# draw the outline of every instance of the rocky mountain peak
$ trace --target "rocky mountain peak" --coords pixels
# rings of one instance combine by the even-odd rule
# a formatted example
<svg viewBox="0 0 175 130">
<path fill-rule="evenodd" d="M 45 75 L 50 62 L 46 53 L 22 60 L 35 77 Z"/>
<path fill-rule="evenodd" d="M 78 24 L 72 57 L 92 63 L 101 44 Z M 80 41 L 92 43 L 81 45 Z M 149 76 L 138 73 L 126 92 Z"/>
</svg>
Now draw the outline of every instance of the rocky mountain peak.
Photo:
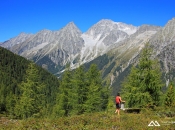
<svg viewBox="0 0 175 130">
<path fill-rule="evenodd" d="M 76 26 L 74 22 L 69 22 L 64 28 L 63 27 L 61 31 L 63 31 L 70 32 L 68 31 L 80 34 L 82 34 L 82 33 L 78 27 Z"/>
<path fill-rule="evenodd" d="M 44 29 L 38 32 L 39 33 L 48 33 L 53 31 L 46 29 Z"/>
<path fill-rule="evenodd" d="M 32 36 L 34 35 L 32 34 L 28 34 L 23 32 L 21 33 L 17 36 L 6 41 L 2 43 L 1 42 L 1 46 L 8 49 L 15 45 L 19 44 L 23 42 Z"/>
<path fill-rule="evenodd" d="M 156 53 L 156 55 L 158 55 L 162 53 L 163 53 L 164 48 L 166 48 L 166 46 L 171 46 L 171 44 L 174 44 L 175 40 L 175 18 L 174 18 L 170 20 L 169 20 L 166 25 L 157 32 L 151 40 L 150 38 L 150 43 L 151 43 Z"/>
<path fill-rule="evenodd" d="M 17 36 L 20 37 L 25 37 L 27 35 L 34 35 L 32 34 L 28 34 L 24 32 L 22 32 Z"/>
<path fill-rule="evenodd" d="M 74 26 L 75 27 L 76 26 L 74 22 L 73 21 L 69 22 L 66 26 L 71 26 L 69 27 Z"/>
<path fill-rule="evenodd" d="M 97 23 L 92 26 L 86 33 L 88 35 L 93 36 L 94 39 L 96 39 L 100 40 L 102 38 L 100 38 L 101 36 L 98 34 L 102 34 L 102 37 L 106 37 L 105 36 L 109 35 L 110 32 L 118 33 L 117 35 L 121 33 L 126 33 L 126 35 L 130 35 L 136 32 L 138 28 L 139 27 L 132 26 L 134 25 L 130 25 L 120 22 L 115 22 L 111 20 L 107 19 L 103 19 L 101 20 Z"/>
<path fill-rule="evenodd" d="M 156 32 L 160 30 L 162 28 L 160 26 L 148 25 L 144 24 L 144 25 L 139 26 L 135 34 L 137 34 L 149 31 L 155 31 Z"/>
<path fill-rule="evenodd" d="M 107 26 L 115 24 L 113 23 L 115 22 L 109 19 L 104 19 L 100 20 L 97 24 L 98 25 L 105 26 L 103 25 Z"/>
<path fill-rule="evenodd" d="M 134 26 L 133 25 L 120 22 L 115 22 L 116 26 L 117 24 L 117 29 L 126 33 L 129 35 L 133 34 L 137 31 L 138 27 Z"/>
<path fill-rule="evenodd" d="M 166 26 L 170 24 L 175 24 L 175 17 L 170 20 L 168 22 L 165 26 Z"/>
<path fill-rule="evenodd" d="M 175 35 L 175 18 L 173 18 L 173 19 L 168 21 L 168 22 L 163 29 L 164 34 L 167 35 L 171 35 L 171 36 Z M 175 38 L 171 39 L 174 40 L 175 40 Z"/>
</svg>

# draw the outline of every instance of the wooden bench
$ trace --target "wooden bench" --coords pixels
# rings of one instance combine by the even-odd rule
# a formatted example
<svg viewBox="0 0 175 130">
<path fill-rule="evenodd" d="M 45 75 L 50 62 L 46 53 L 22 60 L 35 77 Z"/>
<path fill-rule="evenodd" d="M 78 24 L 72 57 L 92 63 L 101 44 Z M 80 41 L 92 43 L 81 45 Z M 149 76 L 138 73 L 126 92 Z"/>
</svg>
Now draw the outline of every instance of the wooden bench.
<svg viewBox="0 0 175 130">
<path fill-rule="evenodd" d="M 127 113 L 140 113 L 141 109 L 142 108 L 126 108 L 123 110 Z"/>
</svg>

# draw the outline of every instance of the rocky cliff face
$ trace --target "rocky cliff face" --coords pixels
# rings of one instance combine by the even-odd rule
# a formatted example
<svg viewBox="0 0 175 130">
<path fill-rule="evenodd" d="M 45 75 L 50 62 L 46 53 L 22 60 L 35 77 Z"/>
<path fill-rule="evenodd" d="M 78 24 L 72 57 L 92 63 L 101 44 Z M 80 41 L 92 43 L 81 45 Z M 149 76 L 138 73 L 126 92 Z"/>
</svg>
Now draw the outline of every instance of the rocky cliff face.
<svg viewBox="0 0 175 130">
<path fill-rule="evenodd" d="M 92 37 L 94 39 L 98 41 L 102 41 L 104 44 L 108 46 L 108 45 L 116 43 L 123 40 L 124 39 L 125 39 L 130 35 L 136 32 L 137 31 L 137 27 L 131 26 L 133 25 L 128 25 L 124 23 L 119 22 L 115 22 L 111 20 L 104 19 L 100 21 L 96 24 L 91 27 L 85 34 L 87 34 L 87 35 Z"/>
<path fill-rule="evenodd" d="M 45 66 L 45 68 L 49 68 L 54 71 L 55 70 L 50 68 L 55 68 L 58 66 L 63 66 L 67 63 L 73 60 L 76 55 L 80 53 L 81 50 L 84 45 L 84 41 L 82 37 L 81 38 L 82 33 L 81 32 L 76 26 L 73 22 L 68 23 L 65 27 L 58 31 L 43 30 L 34 35 L 26 36 L 25 38 L 21 38 L 20 42 L 17 44 L 12 42 L 17 40 L 15 39 L 20 39 L 21 35 L 20 35 L 16 37 L 11 40 L 11 46 L 9 49 L 13 52 L 27 58 L 28 59 L 32 60 L 42 66 Z M 6 45 L 10 44 L 5 42 L 1 45 Z"/>
<path fill-rule="evenodd" d="M 21 42 L 18 44 L 16 44 L 10 48 L 10 50 L 20 55 L 25 56 L 27 56 L 22 53 L 27 53 L 28 51 L 28 54 L 31 50 L 31 52 L 33 51 L 32 48 L 35 48 L 35 52 L 38 51 L 40 45 L 40 48 L 44 47 L 44 45 L 49 44 L 47 43 L 52 41 L 51 38 L 51 37 L 55 38 L 54 37 L 51 31 L 49 30 L 43 30 L 39 32 L 37 34 L 33 35 L 27 39 L 22 42 Z"/>
<path fill-rule="evenodd" d="M 160 27 L 147 25 L 143 25 L 139 27 L 138 27 L 137 31 L 133 34 L 129 36 L 129 37 L 118 43 L 113 45 L 109 50 L 107 54 L 109 56 L 109 60 L 112 56 L 112 61 L 107 64 L 104 68 L 110 68 L 110 72 L 109 70 L 107 74 L 105 71 L 107 69 L 104 69 L 104 78 L 106 79 L 110 79 L 111 85 L 116 85 L 116 82 L 120 82 L 119 83 L 117 86 L 121 86 L 119 85 L 121 81 L 123 77 L 118 79 L 121 75 L 123 76 L 127 74 L 125 71 L 131 66 L 129 65 L 136 64 L 138 61 L 138 56 L 145 45 L 149 40 L 150 39 L 161 29 Z M 112 67 L 110 66 L 113 64 L 114 64 Z"/>
<path fill-rule="evenodd" d="M 4 47 L 5 48 L 9 49 L 13 46 L 19 44 L 23 42 L 29 38 L 33 36 L 33 34 L 20 33 L 17 37 L 13 38 L 11 38 L 11 39 L 4 42 L 0 44 L 0 46 Z"/>
<path fill-rule="evenodd" d="M 117 44 L 121 41 L 125 40 L 137 31 L 138 27 L 119 22 L 115 22 L 111 20 L 105 19 L 102 20 L 92 26 L 88 31 L 83 34 L 82 33 L 82 38 L 83 38 L 85 42 L 85 46 L 82 49 L 80 54 L 79 55 L 79 62 L 81 63 L 85 63 L 90 61 L 106 53 L 111 49 Z"/>
<path fill-rule="evenodd" d="M 68 61 L 72 61 L 72 60 L 76 55 L 80 53 L 81 50 L 84 45 L 84 42 L 82 38 L 81 37 L 81 31 L 76 27 L 74 23 L 71 22 L 62 29 L 56 33 L 56 35 L 52 40 L 51 42 L 50 42 L 45 46 L 39 50 L 35 56 L 36 58 L 37 56 L 37 62 L 38 60 L 42 60 L 42 58 L 46 56 L 53 62 L 57 65 L 60 64 L 58 65 L 64 66 Z"/>
<path fill-rule="evenodd" d="M 150 43 L 152 44 L 156 51 L 157 56 L 159 54 L 160 54 L 163 48 L 168 45 L 175 41 L 175 18 L 171 19 L 173 20 L 168 21 L 168 23 L 161 29 L 156 33 L 152 39 L 150 39 Z"/>
<path fill-rule="evenodd" d="M 172 79 L 172 77 L 175 77 L 175 74 L 171 72 L 174 72 L 175 68 L 174 64 L 175 58 L 174 47 L 175 49 L 175 18 L 171 19 L 173 20 L 168 21 L 168 23 L 154 35 L 155 36 L 151 38 L 150 41 L 151 44 L 157 57 L 159 58 L 161 62 L 163 67 L 164 67 L 164 71 L 168 76 L 166 77 Z M 172 74 L 169 74 L 170 73 Z"/>
</svg>

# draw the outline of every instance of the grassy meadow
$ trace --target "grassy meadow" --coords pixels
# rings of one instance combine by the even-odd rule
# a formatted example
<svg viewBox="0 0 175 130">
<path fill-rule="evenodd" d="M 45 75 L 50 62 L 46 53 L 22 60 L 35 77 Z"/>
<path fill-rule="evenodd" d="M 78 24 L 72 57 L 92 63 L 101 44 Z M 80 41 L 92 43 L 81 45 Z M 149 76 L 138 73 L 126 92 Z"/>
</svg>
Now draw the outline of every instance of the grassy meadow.
<svg viewBox="0 0 175 130">
<path fill-rule="evenodd" d="M 0 129 L 5 130 L 175 130 L 175 113 L 172 112 L 172 110 L 168 109 L 166 111 L 161 108 L 157 108 L 156 110 L 152 110 L 148 109 L 143 110 L 139 113 L 126 113 L 125 111 L 121 110 L 121 115 L 119 116 L 115 113 L 115 109 L 107 112 L 103 112 L 87 114 L 79 115 L 68 117 L 62 117 L 53 119 L 51 118 L 29 118 L 25 120 L 8 119 L 10 118 L 3 116 L 5 115 L 0 115 L 1 116 L 0 121 Z M 157 121 L 158 122 L 160 126 L 148 126 L 152 120 L 153 122 Z"/>
</svg>

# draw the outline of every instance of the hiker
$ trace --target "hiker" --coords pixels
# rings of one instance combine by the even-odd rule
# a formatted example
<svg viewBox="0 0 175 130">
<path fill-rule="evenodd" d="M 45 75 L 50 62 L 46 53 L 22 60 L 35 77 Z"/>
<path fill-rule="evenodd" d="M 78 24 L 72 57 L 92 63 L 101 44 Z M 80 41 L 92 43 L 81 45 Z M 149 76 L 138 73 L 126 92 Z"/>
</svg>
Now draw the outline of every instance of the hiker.
<svg viewBox="0 0 175 130">
<path fill-rule="evenodd" d="M 118 93 L 116 97 L 116 109 L 115 113 L 118 113 L 119 116 L 120 114 L 121 102 L 126 102 L 124 101 L 122 101 L 121 96 L 120 98 L 120 93 Z"/>
</svg>

